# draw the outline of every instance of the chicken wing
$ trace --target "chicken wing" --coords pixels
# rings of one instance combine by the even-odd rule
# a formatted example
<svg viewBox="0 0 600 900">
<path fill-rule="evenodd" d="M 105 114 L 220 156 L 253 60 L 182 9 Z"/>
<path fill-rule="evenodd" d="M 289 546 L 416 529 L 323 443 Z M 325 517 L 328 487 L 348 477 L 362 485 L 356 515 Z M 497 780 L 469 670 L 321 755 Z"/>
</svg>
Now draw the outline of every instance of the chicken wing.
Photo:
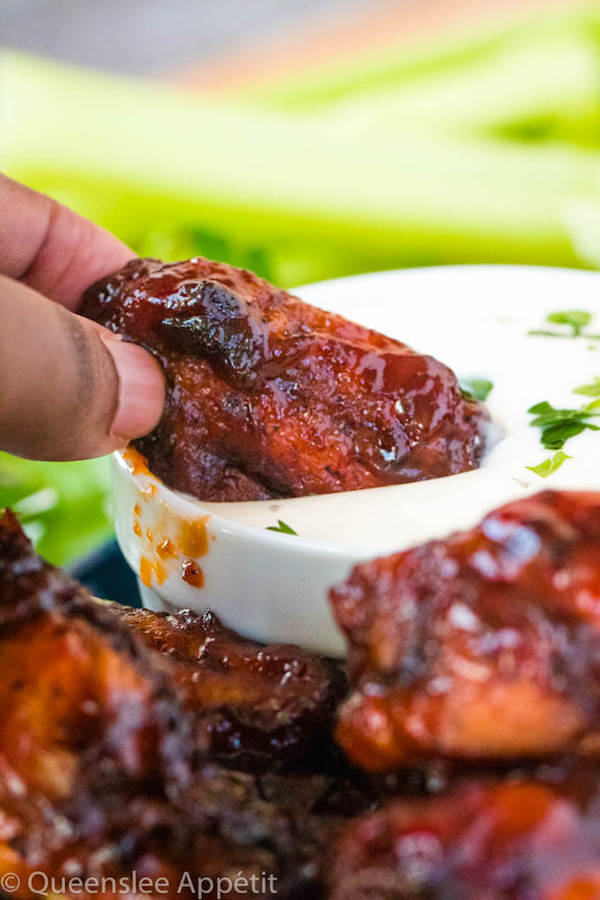
<svg viewBox="0 0 600 900">
<path fill-rule="evenodd" d="M 488 784 L 472 782 L 459 786 L 446 796 L 395 802 L 350 824 L 331 852 L 328 861 L 329 900 L 594 900 L 600 896 L 600 787 L 596 773 L 581 771 L 563 779 L 548 772 L 548 778 Z"/>
<path fill-rule="evenodd" d="M 116 273 L 90 287 L 83 296 L 83 314 L 151 350 L 161 362 L 167 377 L 167 400 L 163 419 L 154 432 L 136 443 L 154 473 L 171 486 L 211 501 L 249 500 L 344 491 L 433 478 L 477 468 L 483 449 L 487 415 L 480 404 L 462 393 L 452 371 L 439 362 L 385 336 L 308 305 L 246 271 L 199 258 L 167 266 L 156 260 L 135 260 Z"/>
<path fill-rule="evenodd" d="M 350 678 L 355 690 L 341 710 L 337 736 L 350 758 L 369 771 L 388 771 L 435 757 L 482 759 L 532 758 L 568 751 L 597 752 L 600 735 L 600 493 L 545 492 L 507 505 L 490 514 L 475 529 L 356 567 L 347 582 L 330 593 L 336 619 L 348 638 Z"/>
<path fill-rule="evenodd" d="M 182 876 L 222 878 L 267 879 L 268 892 L 255 892 L 257 896 L 279 896 L 317 896 L 315 855 L 342 813 L 331 806 L 317 816 L 312 810 L 327 804 L 336 779 L 326 774 L 286 776 L 269 775 L 264 785 L 255 775 L 225 770 L 206 758 L 206 746 L 196 746 L 200 693 L 190 705 L 184 678 L 180 680 L 168 654 L 151 649 L 128 622 L 140 613 L 115 614 L 114 608 L 94 601 L 77 583 L 36 556 L 13 515 L 7 512 L 0 521 L 0 663 L 3 675 L 0 685 L 0 874 L 9 872 L 20 876 L 21 888 L 12 894 L 21 900 L 30 896 L 29 879 L 35 871 L 46 877 L 113 879 L 149 876 L 168 880 L 167 896 L 177 898 Z M 227 658 L 221 655 L 222 683 L 213 691 L 235 711 L 243 684 L 234 667 L 232 691 L 226 693 Z M 197 646 L 198 629 L 188 644 L 182 619 L 173 630 L 185 647 Z M 301 741 L 301 700 L 289 734 Z M 247 880 L 243 891 L 228 890 L 228 897 L 248 896 Z M 170 623 L 163 638 L 176 644 Z M 103 896 L 122 895 L 123 890 L 102 890 Z M 228 647 L 235 650 L 235 635 L 227 634 Z M 298 665 L 310 668 L 310 660 L 302 654 Z M 287 660 L 294 675 L 292 650 L 287 648 Z M 205 884 L 203 897 L 217 896 Z M 198 682 L 205 676 L 200 664 Z"/>
<path fill-rule="evenodd" d="M 196 748 L 208 756 L 239 768 L 255 771 L 289 768 L 318 769 L 335 750 L 331 738 L 336 707 L 347 689 L 344 675 L 334 665 L 292 645 L 262 645 L 243 638 L 223 626 L 213 614 L 195 615 L 188 610 L 169 616 L 114 604 L 113 611 L 153 649 L 159 653 L 170 684 L 176 685 L 194 715 Z"/>
</svg>

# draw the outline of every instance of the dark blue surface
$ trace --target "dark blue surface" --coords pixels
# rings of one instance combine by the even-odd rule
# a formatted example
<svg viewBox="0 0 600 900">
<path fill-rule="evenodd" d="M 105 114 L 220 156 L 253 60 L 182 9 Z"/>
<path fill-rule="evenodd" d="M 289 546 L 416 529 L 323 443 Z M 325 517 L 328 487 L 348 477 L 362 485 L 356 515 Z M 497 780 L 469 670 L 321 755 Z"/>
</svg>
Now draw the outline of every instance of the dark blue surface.
<svg viewBox="0 0 600 900">
<path fill-rule="evenodd" d="M 141 607 L 140 598 L 136 578 L 126 562 L 115 539 L 78 562 L 71 569 L 71 574 L 87 587 L 93 595 L 102 599 L 117 601 L 135 607 Z"/>
</svg>

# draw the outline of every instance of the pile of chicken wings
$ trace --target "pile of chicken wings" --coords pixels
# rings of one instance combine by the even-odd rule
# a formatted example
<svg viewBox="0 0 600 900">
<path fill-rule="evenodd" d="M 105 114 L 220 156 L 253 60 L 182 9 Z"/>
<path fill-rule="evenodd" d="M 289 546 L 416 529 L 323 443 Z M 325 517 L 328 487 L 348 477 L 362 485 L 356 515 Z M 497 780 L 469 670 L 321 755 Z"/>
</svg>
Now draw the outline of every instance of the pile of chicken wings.
<svg viewBox="0 0 600 900">
<path fill-rule="evenodd" d="M 348 642 L 348 665 L 322 659 L 293 645 L 261 646 L 228 630 L 211 613 L 166 615 L 96 600 L 72 578 L 36 555 L 11 511 L 0 522 L 0 873 L 17 872 L 24 886 L 31 872 L 117 878 L 132 872 L 166 880 L 175 896 L 183 873 L 206 878 L 254 877 L 263 897 L 343 900 L 582 900 L 600 896 L 600 785 L 597 760 L 600 717 L 600 494 L 546 492 L 496 510 L 471 531 L 356 567 L 347 581 L 330 592 L 333 609 Z M 249 896 L 245 888 L 228 896 Z"/>
</svg>

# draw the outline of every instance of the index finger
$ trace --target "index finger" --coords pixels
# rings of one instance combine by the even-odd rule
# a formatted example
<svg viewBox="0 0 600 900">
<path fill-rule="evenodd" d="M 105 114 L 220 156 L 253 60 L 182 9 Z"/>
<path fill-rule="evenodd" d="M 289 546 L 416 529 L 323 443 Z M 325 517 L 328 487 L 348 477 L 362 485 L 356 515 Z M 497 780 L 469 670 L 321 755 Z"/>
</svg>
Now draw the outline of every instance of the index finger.
<svg viewBox="0 0 600 900">
<path fill-rule="evenodd" d="M 0 273 L 19 280 L 71 310 L 76 310 L 83 290 L 96 280 L 121 267 L 135 254 L 110 233 L 68 209 L 49 197 L 34 191 L 0 174 L 0 208 L 2 212 L 0 232 Z"/>
</svg>

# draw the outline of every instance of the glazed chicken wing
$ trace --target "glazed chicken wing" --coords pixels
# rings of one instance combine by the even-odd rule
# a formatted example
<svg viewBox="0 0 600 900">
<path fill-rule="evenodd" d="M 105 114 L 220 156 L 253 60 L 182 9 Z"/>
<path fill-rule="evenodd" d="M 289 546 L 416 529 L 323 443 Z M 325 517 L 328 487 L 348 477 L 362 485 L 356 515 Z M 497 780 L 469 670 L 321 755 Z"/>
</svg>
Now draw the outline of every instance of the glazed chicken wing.
<svg viewBox="0 0 600 900">
<path fill-rule="evenodd" d="M 330 853 L 328 872 L 331 900 L 596 900 L 600 895 L 600 790 L 597 774 L 583 771 L 559 780 L 522 780 L 491 784 L 468 783 L 441 797 L 395 802 L 352 823 Z"/>
<path fill-rule="evenodd" d="M 179 771 L 189 754 L 190 737 L 183 728 L 170 734 L 182 711 L 181 703 L 126 626 L 88 596 L 77 582 L 45 563 L 32 549 L 13 514 L 6 511 L 0 520 L 0 665 L 3 675 L 0 684 L 0 757 L 4 765 L 30 788 L 56 800 L 72 795 L 81 765 L 96 763 L 94 777 L 133 780 L 140 784 L 160 782 L 166 785 Z"/>
<path fill-rule="evenodd" d="M 316 896 L 314 856 L 341 813 L 338 809 L 317 817 L 312 808 L 326 803 L 335 781 L 329 775 L 270 776 L 264 787 L 255 775 L 224 770 L 206 759 L 206 746 L 197 747 L 198 719 L 202 720 L 200 687 L 192 704 L 188 694 L 193 677 L 180 678 L 168 655 L 148 647 L 137 629 L 126 624 L 139 613 L 116 615 L 112 606 L 97 603 L 74 581 L 36 556 L 13 515 L 6 512 L 0 522 L 0 873 L 17 873 L 22 888 L 12 895 L 25 900 L 29 875 L 36 870 L 49 877 L 131 878 L 133 874 L 167 878 L 170 898 L 183 896 L 177 888 L 185 871 L 192 877 L 274 876 L 278 897 Z M 214 668 L 221 666 L 221 682 L 217 682 L 209 666 L 198 665 L 198 682 L 207 677 L 206 707 L 214 714 L 211 696 L 219 696 L 225 711 L 237 710 L 244 687 L 234 665 L 231 691 L 227 692 L 227 655 L 214 653 Z M 301 740 L 302 700 L 298 700 L 293 718 L 284 709 L 279 737 L 290 727 L 291 740 Z M 187 644 L 183 619 L 162 635 L 175 648 L 178 638 L 184 647 L 198 646 L 198 628 Z M 259 740 L 261 716 L 239 739 Z M 271 726 L 272 735 L 280 698 L 275 687 Z M 228 892 L 227 897 L 249 896 L 247 889 Z M 236 652 L 234 634 L 226 633 L 229 649 Z M 301 653 L 299 665 L 310 669 L 311 660 Z M 293 655 L 289 647 L 286 655 L 294 678 Z M 249 678 L 250 690 L 257 691 L 257 675 Z M 314 727 L 314 706 L 306 728 Z M 275 760 L 279 748 L 274 741 L 271 751 Z M 217 896 L 206 887 L 204 897 Z M 256 896 L 274 896 L 270 889 Z"/>
<path fill-rule="evenodd" d="M 158 652 L 170 683 L 177 686 L 194 715 L 196 748 L 210 757 L 240 768 L 251 769 L 316 768 L 334 748 L 329 738 L 337 705 L 345 690 L 345 678 L 334 665 L 292 645 L 262 645 L 243 638 L 223 626 L 211 612 L 198 616 L 187 610 L 168 616 L 114 604 L 113 609 L 149 646 Z"/>
<path fill-rule="evenodd" d="M 330 593 L 336 618 L 348 638 L 350 678 L 355 690 L 339 714 L 338 738 L 351 759 L 369 771 L 388 771 L 435 757 L 482 759 L 532 758 L 568 751 L 597 752 L 600 735 L 600 493 L 545 492 L 510 504 L 490 514 L 475 529 L 356 567 L 347 582 Z"/>
<path fill-rule="evenodd" d="M 118 842 L 133 834 L 130 816 L 135 808 L 139 817 L 135 830 L 136 845 L 153 857 L 153 828 L 170 816 L 166 798 L 190 780 L 191 745 L 189 723 L 178 699 L 125 626 L 99 605 L 94 604 L 76 582 L 37 558 L 13 515 L 5 513 L 0 523 L 0 663 L 3 675 L 0 685 L 0 868 L 21 874 L 24 898 L 26 873 L 40 869 L 50 876 L 65 871 L 70 859 L 83 871 L 95 871 L 92 859 L 105 850 L 102 871 L 118 871 L 128 863 Z M 137 853 L 131 844 L 133 862 Z M 156 854 L 156 866 L 163 866 Z"/>
<path fill-rule="evenodd" d="M 167 380 L 167 400 L 163 419 L 154 432 L 136 443 L 153 472 L 169 485 L 210 501 L 238 501 L 345 491 L 449 475 L 477 467 L 482 453 L 487 416 L 480 404 L 462 393 L 451 370 L 431 357 L 416 353 L 404 344 L 306 304 L 248 272 L 200 258 L 167 266 L 155 260 L 137 260 L 89 288 L 84 295 L 83 314 L 153 351 L 163 366 Z"/>
</svg>

